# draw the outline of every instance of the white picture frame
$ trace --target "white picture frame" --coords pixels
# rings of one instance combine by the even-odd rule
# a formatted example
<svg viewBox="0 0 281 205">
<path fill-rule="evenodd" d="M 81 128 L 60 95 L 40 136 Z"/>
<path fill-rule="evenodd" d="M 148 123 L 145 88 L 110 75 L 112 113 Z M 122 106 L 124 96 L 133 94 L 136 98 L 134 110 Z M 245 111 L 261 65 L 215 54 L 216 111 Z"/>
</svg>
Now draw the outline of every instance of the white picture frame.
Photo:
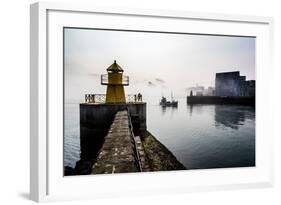
<svg viewBox="0 0 281 205">
<path fill-rule="evenodd" d="M 93 5 L 58 3 L 43 3 L 31 4 L 30 21 L 30 93 L 30 118 L 31 122 L 30 133 L 30 198 L 35 201 L 51 201 L 55 200 L 90 199 L 101 197 L 126 196 L 132 195 L 214 190 L 260 187 L 268 187 L 273 186 L 273 135 L 270 123 L 273 114 L 263 108 L 272 106 L 267 91 L 271 87 L 270 78 L 272 70 L 273 19 L 269 17 L 248 16 L 189 12 L 107 8 L 98 8 Z M 62 105 L 60 105 L 62 94 L 62 30 L 63 26 L 74 27 L 90 27 L 101 28 L 141 30 L 217 34 L 222 35 L 257 36 L 256 59 L 256 78 L 257 82 L 256 113 L 256 168 L 241 168 L 161 172 L 151 173 L 63 177 L 62 140 Z"/>
</svg>

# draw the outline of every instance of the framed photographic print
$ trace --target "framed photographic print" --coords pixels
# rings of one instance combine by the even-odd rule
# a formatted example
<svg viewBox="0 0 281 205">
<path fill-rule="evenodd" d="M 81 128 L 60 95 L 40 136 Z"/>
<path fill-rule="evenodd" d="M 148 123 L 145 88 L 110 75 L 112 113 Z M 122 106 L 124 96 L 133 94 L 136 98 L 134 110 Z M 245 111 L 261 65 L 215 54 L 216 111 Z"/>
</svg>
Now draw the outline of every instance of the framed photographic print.
<svg viewBox="0 0 281 205">
<path fill-rule="evenodd" d="M 31 6 L 31 170 L 31 200 L 42 201 L 121 196 L 154 193 L 164 193 L 272 186 L 273 180 L 271 113 L 264 108 L 270 107 L 269 93 L 272 67 L 271 63 L 272 29 L 273 20 L 268 17 L 260 17 L 168 11 L 98 8 L 92 5 L 80 5 L 53 3 L 36 3 Z"/>
</svg>

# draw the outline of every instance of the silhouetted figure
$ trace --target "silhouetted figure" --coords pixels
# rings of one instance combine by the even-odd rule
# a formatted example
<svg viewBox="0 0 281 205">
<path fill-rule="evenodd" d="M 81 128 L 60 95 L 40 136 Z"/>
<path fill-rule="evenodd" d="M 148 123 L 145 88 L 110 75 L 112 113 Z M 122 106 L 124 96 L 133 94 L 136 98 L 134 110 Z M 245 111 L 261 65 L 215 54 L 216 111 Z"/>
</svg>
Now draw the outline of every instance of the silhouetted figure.
<svg viewBox="0 0 281 205">
<path fill-rule="evenodd" d="M 94 103 L 95 101 L 95 95 L 93 94 L 86 94 L 85 97 L 85 102 L 88 103 Z"/>
<path fill-rule="evenodd" d="M 134 98 L 135 103 L 137 100 L 137 95 L 135 93 Z"/>
<path fill-rule="evenodd" d="M 142 97 L 141 93 L 138 93 L 138 101 L 141 102 L 142 101 Z"/>
<path fill-rule="evenodd" d="M 191 89 L 190 94 L 190 96 L 193 96 L 193 91 Z"/>
</svg>

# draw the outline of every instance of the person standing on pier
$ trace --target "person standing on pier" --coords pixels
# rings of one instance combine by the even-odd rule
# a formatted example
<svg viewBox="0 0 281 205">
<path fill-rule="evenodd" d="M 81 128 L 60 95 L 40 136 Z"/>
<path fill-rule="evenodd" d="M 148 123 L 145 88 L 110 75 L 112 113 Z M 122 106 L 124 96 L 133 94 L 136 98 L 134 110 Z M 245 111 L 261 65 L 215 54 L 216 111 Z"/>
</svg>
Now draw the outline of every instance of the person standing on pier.
<svg viewBox="0 0 281 205">
<path fill-rule="evenodd" d="M 138 93 L 138 101 L 141 102 L 142 102 L 142 97 L 141 93 Z"/>
</svg>

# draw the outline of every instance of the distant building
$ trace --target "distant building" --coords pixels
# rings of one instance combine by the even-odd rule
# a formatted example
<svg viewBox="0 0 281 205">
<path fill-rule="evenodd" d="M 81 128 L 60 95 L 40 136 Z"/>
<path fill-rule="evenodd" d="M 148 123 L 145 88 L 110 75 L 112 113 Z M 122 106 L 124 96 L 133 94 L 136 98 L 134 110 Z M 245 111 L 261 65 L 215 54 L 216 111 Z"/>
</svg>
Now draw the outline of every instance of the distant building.
<svg viewBox="0 0 281 205">
<path fill-rule="evenodd" d="M 246 76 L 240 76 L 240 72 L 239 71 L 235 71 L 233 72 L 216 73 L 215 88 L 215 95 L 218 96 L 255 96 L 255 82 L 254 80 L 246 81 Z"/>
<path fill-rule="evenodd" d="M 205 89 L 205 87 L 203 86 L 198 86 L 198 85 L 194 87 L 190 87 L 186 89 L 187 92 L 189 96 L 191 96 L 191 92 L 192 90 L 192 95 L 195 96 L 214 96 L 215 94 L 215 88 L 210 86 L 209 87 Z"/>
<path fill-rule="evenodd" d="M 196 86 L 196 96 L 203 96 L 204 88 L 204 86 Z"/>
<path fill-rule="evenodd" d="M 214 96 L 215 94 L 215 88 L 210 86 L 206 89 L 205 88 L 205 92 L 204 95 L 207 96 Z"/>
<path fill-rule="evenodd" d="M 246 85 L 245 94 L 244 96 L 255 96 L 255 80 L 248 80 L 250 81 L 246 81 Z"/>
<path fill-rule="evenodd" d="M 217 96 L 239 96 L 240 84 L 240 74 L 239 70 L 234 72 L 216 73 L 215 85 L 216 93 Z"/>
<path fill-rule="evenodd" d="M 190 87 L 186 89 L 186 90 L 188 94 L 189 96 L 192 90 L 192 94 L 198 96 L 202 96 L 204 92 L 204 86 L 198 86 L 194 87 Z"/>
<path fill-rule="evenodd" d="M 203 92 L 201 91 L 196 91 L 196 96 L 203 96 Z"/>
</svg>

